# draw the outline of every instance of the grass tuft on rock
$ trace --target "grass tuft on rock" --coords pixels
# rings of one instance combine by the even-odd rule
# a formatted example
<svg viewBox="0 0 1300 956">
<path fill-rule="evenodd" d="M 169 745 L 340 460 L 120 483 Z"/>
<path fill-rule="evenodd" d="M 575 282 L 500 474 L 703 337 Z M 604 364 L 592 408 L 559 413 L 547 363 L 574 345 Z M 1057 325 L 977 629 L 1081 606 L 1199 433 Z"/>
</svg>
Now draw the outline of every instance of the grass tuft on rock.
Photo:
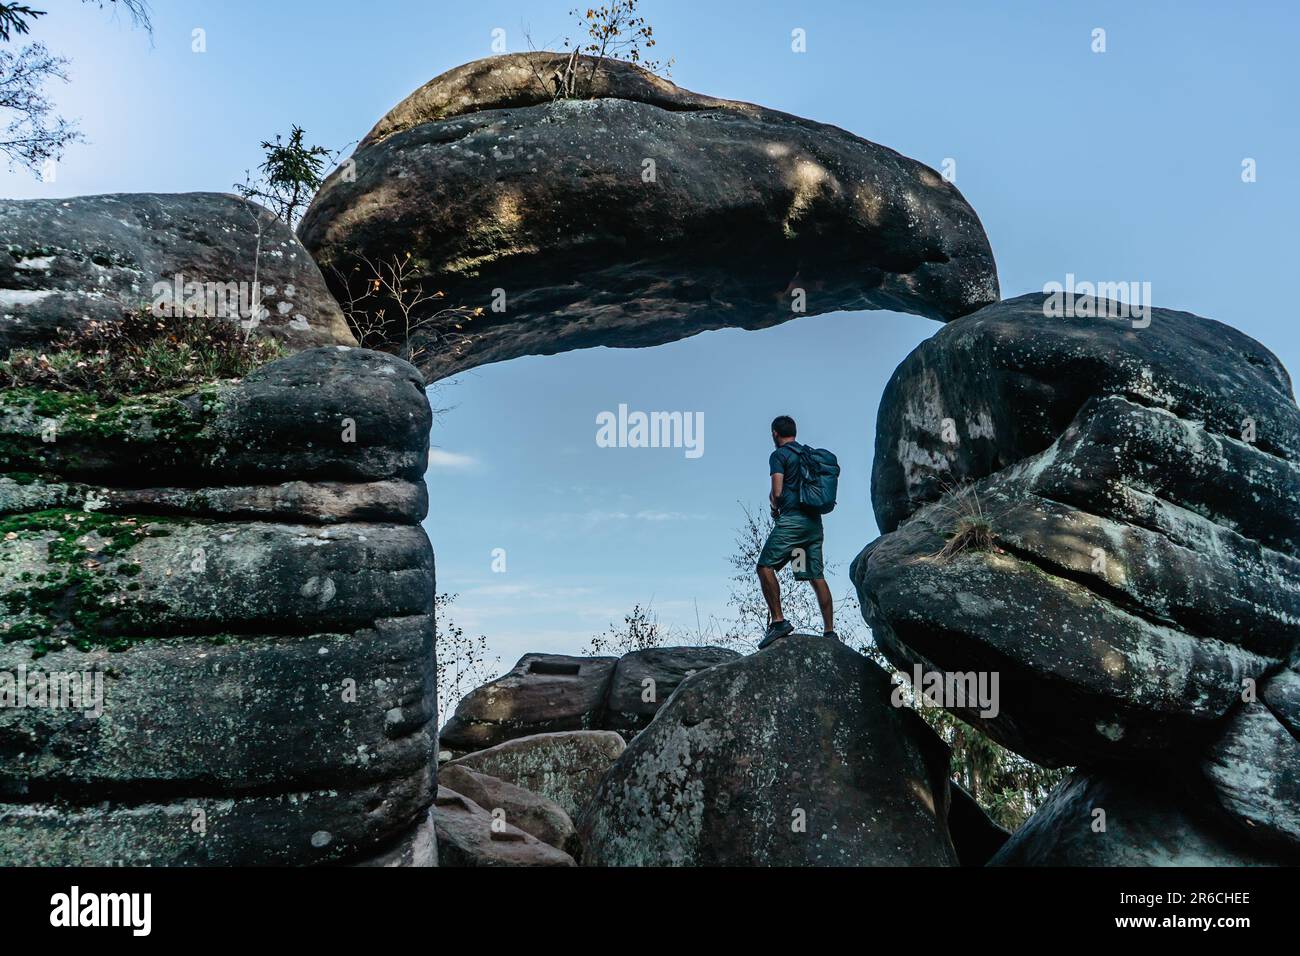
<svg viewBox="0 0 1300 956">
<path fill-rule="evenodd" d="M 241 378 L 262 365 L 288 354 L 286 348 L 271 338 L 250 336 L 232 319 L 197 316 L 155 316 L 148 308 L 125 313 L 119 322 L 92 321 L 62 331 L 54 343 L 44 349 L 16 349 L 0 363 L 0 389 L 38 388 L 46 391 L 78 393 L 110 402 L 124 396 L 148 394 L 223 379 Z"/>
</svg>

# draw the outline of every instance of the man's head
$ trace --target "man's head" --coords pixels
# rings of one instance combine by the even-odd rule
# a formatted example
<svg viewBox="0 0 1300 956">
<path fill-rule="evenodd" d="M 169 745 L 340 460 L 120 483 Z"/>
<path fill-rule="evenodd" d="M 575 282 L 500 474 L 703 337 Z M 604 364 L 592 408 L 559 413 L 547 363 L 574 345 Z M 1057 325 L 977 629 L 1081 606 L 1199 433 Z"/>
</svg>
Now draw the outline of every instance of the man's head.
<svg viewBox="0 0 1300 956">
<path fill-rule="evenodd" d="M 796 424 L 792 416 L 782 415 L 774 419 L 771 426 L 774 444 L 778 447 L 795 439 L 797 432 Z"/>
</svg>

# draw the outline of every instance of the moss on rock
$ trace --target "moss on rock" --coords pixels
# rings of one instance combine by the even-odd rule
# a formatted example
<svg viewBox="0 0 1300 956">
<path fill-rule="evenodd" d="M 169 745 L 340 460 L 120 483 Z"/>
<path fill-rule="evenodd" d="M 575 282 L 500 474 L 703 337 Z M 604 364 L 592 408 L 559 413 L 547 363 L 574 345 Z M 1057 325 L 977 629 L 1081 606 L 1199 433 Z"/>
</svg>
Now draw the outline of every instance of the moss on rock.
<svg viewBox="0 0 1300 956">
<path fill-rule="evenodd" d="M 20 571 L 12 577 L 22 587 L 11 587 L 0 595 L 0 643 L 27 642 L 36 658 L 60 647 L 125 649 L 131 642 L 113 634 L 112 623 L 123 615 L 130 617 L 134 626 L 140 626 L 143 608 L 117 609 L 118 593 L 131 588 L 120 579 L 138 576 L 141 568 L 124 555 L 140 538 L 166 536 L 168 519 L 100 515 L 92 513 L 52 510 L 0 518 L 0 539 L 8 543 L 32 542 L 38 551 L 43 544 L 46 570 L 37 575 L 31 570 Z M 0 561 L 0 576 L 6 571 L 5 564 L 23 561 L 21 550 L 12 547 Z"/>
</svg>

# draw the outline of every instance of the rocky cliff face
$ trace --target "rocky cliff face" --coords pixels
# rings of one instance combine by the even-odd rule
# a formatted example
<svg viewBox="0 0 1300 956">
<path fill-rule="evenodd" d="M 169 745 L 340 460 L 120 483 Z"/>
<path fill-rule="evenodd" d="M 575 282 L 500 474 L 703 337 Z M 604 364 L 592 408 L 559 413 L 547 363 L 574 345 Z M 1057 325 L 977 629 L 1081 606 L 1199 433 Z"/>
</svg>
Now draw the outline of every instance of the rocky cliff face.
<svg viewBox="0 0 1300 956">
<path fill-rule="evenodd" d="M 996 304 L 952 323 L 913 352 L 891 379 L 881 406 L 872 497 L 883 535 L 858 557 L 851 572 L 877 641 L 896 664 L 952 674 L 999 672 L 1000 705 L 995 715 L 951 707 L 1007 746 L 1048 765 L 1080 765 L 1124 776 L 1126 765 L 1156 761 L 1209 797 L 1220 827 L 1235 828 L 1259 844 L 1296 849 L 1300 829 L 1291 810 L 1300 758 L 1293 730 L 1297 719 L 1293 664 L 1300 628 L 1300 417 L 1286 372 L 1264 347 L 1227 326 L 1186 313 L 1153 309 L 1148 327 L 1105 317 L 1047 318 L 1040 294 Z"/>
<path fill-rule="evenodd" d="M 992 255 L 980 221 L 955 188 L 929 167 L 837 128 L 748 104 L 693 94 L 627 63 L 607 60 L 581 98 L 556 101 L 547 85 L 562 57 L 544 53 L 493 57 L 434 78 L 379 122 L 346 166 L 327 181 L 304 218 L 299 232 L 340 299 L 355 298 L 376 265 L 412 256 L 410 278 L 443 293 L 425 312 L 456 306 L 486 310 L 468 322 L 457 313 L 418 329 L 422 368 L 430 381 L 483 363 L 599 345 L 648 346 L 723 327 L 763 328 L 806 314 L 846 309 L 899 309 L 947 321 L 997 299 L 998 285 Z"/>
<path fill-rule="evenodd" d="M 0 675 L 23 675 L 31 686 L 84 677 L 87 695 L 60 709 L 30 698 L 0 712 L 0 864 L 281 864 L 428 861 L 433 841 L 426 818 L 434 793 L 433 559 L 421 521 L 430 414 L 418 371 L 394 357 L 344 346 L 308 350 L 262 368 L 241 381 L 102 404 L 86 396 L 22 389 L 0 393 Z"/>
</svg>

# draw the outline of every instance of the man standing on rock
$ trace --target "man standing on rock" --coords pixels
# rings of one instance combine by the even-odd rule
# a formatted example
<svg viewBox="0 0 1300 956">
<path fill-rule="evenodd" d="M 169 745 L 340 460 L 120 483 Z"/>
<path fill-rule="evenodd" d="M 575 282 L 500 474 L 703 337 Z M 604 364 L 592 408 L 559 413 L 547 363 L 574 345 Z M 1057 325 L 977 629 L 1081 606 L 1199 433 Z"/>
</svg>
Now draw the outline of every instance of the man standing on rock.
<svg viewBox="0 0 1300 956">
<path fill-rule="evenodd" d="M 796 442 L 796 423 L 790 416 L 782 415 L 772 421 L 771 432 L 776 449 L 769 458 L 771 486 L 769 497 L 774 526 L 763 547 L 757 562 L 757 571 L 763 595 L 769 609 L 770 623 L 759 646 L 760 650 L 794 632 L 794 627 L 784 619 L 777 571 L 792 561 L 795 580 L 810 582 L 814 590 L 823 619 L 825 636 L 838 638 L 833 628 L 833 601 L 823 573 L 823 516 L 800 505 L 799 484 L 803 479 L 802 456 L 809 450 Z"/>
</svg>

